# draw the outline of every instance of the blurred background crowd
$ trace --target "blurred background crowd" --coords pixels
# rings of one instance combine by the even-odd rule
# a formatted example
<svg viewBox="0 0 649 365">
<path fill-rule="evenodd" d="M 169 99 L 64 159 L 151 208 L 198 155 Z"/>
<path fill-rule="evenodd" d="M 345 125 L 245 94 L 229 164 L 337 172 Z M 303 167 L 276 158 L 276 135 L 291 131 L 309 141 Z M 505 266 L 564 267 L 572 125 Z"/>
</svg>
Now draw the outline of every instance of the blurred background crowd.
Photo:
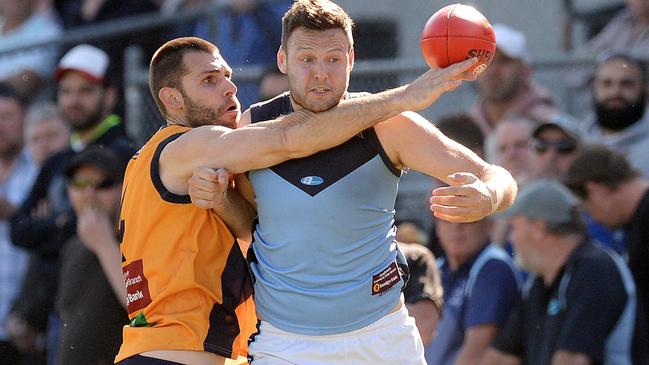
<svg viewBox="0 0 649 365">
<path fill-rule="evenodd" d="M 104 364 L 120 346 L 120 327 L 127 322 L 119 261 L 118 238 L 113 234 L 124 166 L 140 145 L 163 123 L 147 88 L 147 66 L 153 51 L 167 40 L 181 36 L 197 35 L 216 44 L 233 70 L 242 109 L 287 90 L 289 84 L 274 63 L 281 36 L 281 18 L 292 0 L 0 0 L 0 364 Z M 648 73 L 644 60 L 649 60 L 649 0 L 562 0 L 535 2 L 492 0 L 472 3 L 494 23 L 498 47 L 493 62 L 477 81 L 443 97 L 424 113 L 441 131 L 487 160 L 509 169 L 522 190 L 544 178 L 562 182 L 580 200 L 580 219 L 568 222 L 573 228 L 583 221 L 583 229 L 569 230 L 620 256 L 632 275 L 623 277 L 621 291 L 638 299 L 638 317 L 643 321 L 649 301 L 649 152 Z M 397 199 L 397 237 L 409 256 L 414 274 L 408 305 L 419 326 L 431 364 L 474 363 L 483 356 L 525 294 L 524 279 L 543 275 L 545 265 L 564 267 L 573 251 L 561 256 L 553 245 L 543 246 L 549 262 L 528 262 L 532 251 L 512 241 L 512 220 L 498 217 L 465 225 L 435 221 L 428 209 L 428 196 L 439 183 L 419 174 L 405 172 Z M 392 0 L 337 0 L 355 20 L 356 65 L 352 77 L 350 91 L 378 91 L 407 82 L 426 68 L 419 51 L 419 33 L 428 17 L 447 1 L 406 1 L 395 7 Z M 549 230 L 549 236 L 564 237 L 566 232 Z M 560 204 L 544 208 L 560 215 Z M 637 336 L 645 340 L 649 332 L 643 328 Z M 544 252 L 537 247 L 533 257 L 543 257 Z"/>
</svg>

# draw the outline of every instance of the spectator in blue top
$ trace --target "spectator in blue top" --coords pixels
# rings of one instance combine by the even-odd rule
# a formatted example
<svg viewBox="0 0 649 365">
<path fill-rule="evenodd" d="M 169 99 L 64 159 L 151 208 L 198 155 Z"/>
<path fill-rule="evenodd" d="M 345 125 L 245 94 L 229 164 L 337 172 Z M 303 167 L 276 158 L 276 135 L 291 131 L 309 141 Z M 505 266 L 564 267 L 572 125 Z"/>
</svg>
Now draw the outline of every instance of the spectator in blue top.
<svg viewBox="0 0 649 365">
<path fill-rule="evenodd" d="M 439 260 L 439 264 L 444 292 L 444 309 L 441 320 L 438 325 L 438 334 L 424 351 L 428 364 L 443 365 L 475 364 L 481 358 L 491 342 L 506 322 L 519 297 L 517 275 L 510 257 L 501 247 L 489 243 L 490 220 L 484 219 L 473 223 L 454 223 L 441 220 L 436 221 L 436 231 L 441 245 L 445 252 L 445 258 Z"/>
</svg>

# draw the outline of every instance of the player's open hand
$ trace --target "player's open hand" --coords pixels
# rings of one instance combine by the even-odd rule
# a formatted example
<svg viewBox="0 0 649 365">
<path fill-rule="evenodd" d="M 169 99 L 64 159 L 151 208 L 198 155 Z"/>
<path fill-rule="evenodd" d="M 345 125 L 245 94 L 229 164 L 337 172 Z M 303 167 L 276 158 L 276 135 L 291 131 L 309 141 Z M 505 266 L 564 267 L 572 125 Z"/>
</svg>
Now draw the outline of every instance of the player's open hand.
<svg viewBox="0 0 649 365">
<path fill-rule="evenodd" d="M 215 169 L 203 167 L 194 169 L 193 174 L 188 183 L 188 193 L 193 204 L 198 207 L 204 209 L 209 209 L 218 208 L 219 205 L 222 204 L 229 185 L 230 175 L 226 169 Z"/>
<path fill-rule="evenodd" d="M 477 76 L 467 71 L 478 61 L 475 57 L 459 63 L 453 64 L 443 69 L 435 68 L 431 68 L 406 87 L 404 95 L 408 107 L 406 109 L 415 111 L 424 109 L 428 107 L 440 97 L 444 93 L 454 90 L 461 85 L 462 80 L 474 80 Z"/>
<path fill-rule="evenodd" d="M 448 176 L 447 182 L 449 186 L 437 188 L 433 190 L 430 200 L 430 208 L 433 212 L 435 217 L 452 222 L 471 222 L 480 220 L 494 212 L 497 206 L 495 196 L 484 182 L 471 173 L 460 172 Z"/>
</svg>

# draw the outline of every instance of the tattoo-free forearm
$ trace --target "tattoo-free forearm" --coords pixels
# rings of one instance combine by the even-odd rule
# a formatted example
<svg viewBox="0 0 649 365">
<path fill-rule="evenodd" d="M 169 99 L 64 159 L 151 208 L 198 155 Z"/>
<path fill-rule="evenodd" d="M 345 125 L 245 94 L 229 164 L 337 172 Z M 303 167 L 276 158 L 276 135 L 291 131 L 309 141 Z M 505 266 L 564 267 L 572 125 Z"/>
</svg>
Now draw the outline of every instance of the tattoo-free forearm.
<svg viewBox="0 0 649 365">
<path fill-rule="evenodd" d="M 236 190 L 229 188 L 224 195 L 219 204 L 211 209 L 217 214 L 230 230 L 235 237 L 241 240 L 248 242 L 252 241 L 252 228 L 253 222 L 256 216 L 256 211 Z"/>
<path fill-rule="evenodd" d="M 504 168 L 495 165 L 491 165 L 486 169 L 482 178 L 492 194 L 494 212 L 506 209 L 513 204 L 518 188 L 516 183 L 511 174 Z"/>
<path fill-rule="evenodd" d="M 304 157 L 319 151 L 334 147 L 344 142 L 356 134 L 396 115 L 406 110 L 407 105 L 401 101 L 401 95 L 404 90 L 404 86 L 378 94 L 365 96 L 348 100 L 343 100 L 335 107 L 329 110 L 318 113 L 302 110 L 281 117 L 280 123 L 270 122 L 257 123 L 258 126 L 277 127 L 281 128 L 283 143 L 284 147 L 289 151 L 291 158 Z"/>
</svg>

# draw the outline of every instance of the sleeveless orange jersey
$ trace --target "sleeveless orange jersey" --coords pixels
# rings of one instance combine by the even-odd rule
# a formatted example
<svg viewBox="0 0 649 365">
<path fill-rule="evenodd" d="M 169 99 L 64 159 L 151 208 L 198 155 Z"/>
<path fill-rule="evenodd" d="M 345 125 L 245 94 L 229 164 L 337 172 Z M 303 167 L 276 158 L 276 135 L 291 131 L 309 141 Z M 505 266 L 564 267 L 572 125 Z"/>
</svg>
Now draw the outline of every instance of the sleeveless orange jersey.
<svg viewBox="0 0 649 365">
<path fill-rule="evenodd" d="M 128 311 L 131 322 L 123 329 L 123 343 L 115 362 L 143 352 L 154 350 L 183 350 L 206 351 L 225 357 L 247 356 L 247 338 L 255 329 L 256 321 L 252 299 L 252 286 L 246 262 L 235 239 L 220 218 L 209 210 L 200 209 L 192 205 L 188 196 L 175 195 L 166 190 L 160 179 L 158 167 L 160 154 L 165 145 L 177 138 L 190 128 L 170 126 L 159 130 L 128 164 L 124 181 L 120 219 L 120 247 L 122 254 L 122 267 L 128 295 Z"/>
</svg>

